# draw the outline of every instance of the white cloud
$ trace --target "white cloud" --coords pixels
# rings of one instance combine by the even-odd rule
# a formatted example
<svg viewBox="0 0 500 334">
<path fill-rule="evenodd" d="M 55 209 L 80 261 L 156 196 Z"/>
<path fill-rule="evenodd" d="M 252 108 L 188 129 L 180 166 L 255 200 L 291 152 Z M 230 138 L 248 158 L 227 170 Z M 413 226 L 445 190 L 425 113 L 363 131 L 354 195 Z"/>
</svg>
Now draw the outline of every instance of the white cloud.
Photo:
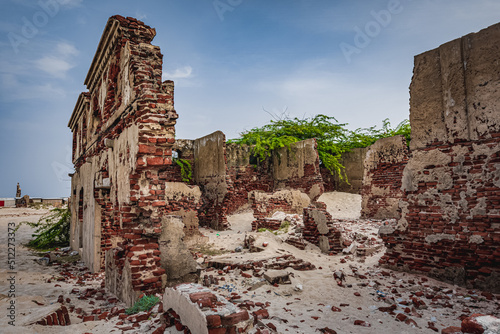
<svg viewBox="0 0 500 334">
<path fill-rule="evenodd" d="M 0 87 L 6 99 L 11 100 L 45 99 L 52 100 L 56 97 L 61 98 L 65 97 L 66 93 L 64 89 L 56 87 L 49 83 L 41 84 L 28 84 L 20 82 L 14 74 L 4 74 L 0 76 Z"/>
<path fill-rule="evenodd" d="M 65 42 L 61 42 L 57 44 L 56 51 L 62 56 L 66 56 L 64 57 L 71 56 L 75 56 L 79 54 L 79 51 L 71 44 Z"/>
<path fill-rule="evenodd" d="M 147 14 L 143 13 L 136 12 L 135 16 L 134 17 L 139 20 L 143 20 L 147 18 Z"/>
<path fill-rule="evenodd" d="M 287 112 L 293 117 L 309 117 L 319 114 L 334 116 L 341 123 L 348 123 L 350 128 L 369 127 L 375 125 L 380 126 L 382 119 L 389 118 L 394 125 L 408 117 L 407 85 L 381 84 L 377 85 L 373 83 L 372 73 L 367 73 L 365 81 L 359 81 L 357 73 L 334 73 L 320 68 L 316 70 L 306 71 L 299 70 L 282 77 L 276 77 L 266 81 L 256 82 L 256 87 L 263 97 L 266 92 L 273 92 L 267 99 L 265 110 L 273 110 L 271 106 L 282 105 L 284 104 L 288 106 Z"/>
<path fill-rule="evenodd" d="M 191 66 L 186 66 L 179 68 L 175 69 L 173 73 L 168 72 L 164 72 L 162 78 L 163 80 L 167 80 L 184 79 L 191 78 L 193 70 Z"/>
<path fill-rule="evenodd" d="M 75 65 L 72 65 L 65 60 L 50 56 L 44 57 L 36 61 L 35 62 L 36 66 L 41 70 L 57 78 L 65 78 L 67 71 L 71 69 Z"/>
<path fill-rule="evenodd" d="M 54 49 L 52 54 L 43 57 L 34 61 L 35 66 L 39 69 L 47 73 L 56 78 L 65 78 L 68 71 L 75 66 L 71 61 L 72 57 L 77 56 L 79 52 L 74 45 L 66 42 L 58 42 Z"/>
</svg>

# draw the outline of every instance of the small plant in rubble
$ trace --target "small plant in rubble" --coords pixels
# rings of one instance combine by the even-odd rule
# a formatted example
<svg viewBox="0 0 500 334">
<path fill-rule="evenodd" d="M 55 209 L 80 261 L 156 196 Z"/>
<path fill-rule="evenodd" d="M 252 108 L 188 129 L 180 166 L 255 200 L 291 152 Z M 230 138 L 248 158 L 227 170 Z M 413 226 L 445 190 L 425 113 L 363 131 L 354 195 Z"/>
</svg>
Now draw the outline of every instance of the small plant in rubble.
<svg viewBox="0 0 500 334">
<path fill-rule="evenodd" d="M 154 295 L 150 295 L 150 296 L 145 295 L 137 301 L 135 303 L 131 308 L 126 309 L 125 313 L 128 315 L 135 314 L 135 313 L 144 312 L 148 311 L 153 307 L 159 302 L 159 297 L 158 297 Z"/>
<path fill-rule="evenodd" d="M 289 223 L 291 222 L 285 219 L 281 224 L 279 230 L 283 232 L 283 233 L 287 233 L 289 230 L 291 224 Z"/>
</svg>

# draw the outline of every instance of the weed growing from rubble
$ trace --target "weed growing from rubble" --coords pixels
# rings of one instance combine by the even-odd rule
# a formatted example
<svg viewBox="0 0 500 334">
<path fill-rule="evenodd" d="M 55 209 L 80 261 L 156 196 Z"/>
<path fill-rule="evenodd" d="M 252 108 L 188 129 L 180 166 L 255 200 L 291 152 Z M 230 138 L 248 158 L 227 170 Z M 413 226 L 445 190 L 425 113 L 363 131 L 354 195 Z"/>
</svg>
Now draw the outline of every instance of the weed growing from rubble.
<svg viewBox="0 0 500 334">
<path fill-rule="evenodd" d="M 35 238 L 28 242 L 27 246 L 35 249 L 42 250 L 51 249 L 57 247 L 64 247 L 69 245 L 70 237 L 70 221 L 71 214 L 69 209 L 67 207 L 63 208 L 55 208 L 50 210 L 48 215 L 43 216 L 35 223 L 25 221 L 18 225 L 17 230 L 23 223 L 37 230 L 31 235 Z"/>
<path fill-rule="evenodd" d="M 261 228 L 257 229 L 257 232 L 264 232 L 268 231 L 276 235 L 283 233 L 287 233 L 289 229 L 290 225 L 290 222 L 285 220 L 281 223 L 279 230 L 273 230 L 266 228 Z"/>
<path fill-rule="evenodd" d="M 191 252 L 194 253 L 200 253 L 209 256 L 216 256 L 228 253 L 229 251 L 225 249 L 216 249 L 213 244 L 205 244 L 201 245 L 197 245 L 194 247 L 190 248 Z"/>
<path fill-rule="evenodd" d="M 241 133 L 238 139 L 229 140 L 228 143 L 244 144 L 253 146 L 253 154 L 261 161 L 270 157 L 273 151 L 285 147 L 289 148 L 292 143 L 312 138 L 316 139 L 318 152 L 321 165 L 327 168 L 332 175 L 336 174 L 342 179 L 346 179 L 344 168 L 340 160 L 342 153 L 348 152 L 352 149 L 370 146 L 376 141 L 382 138 L 398 135 L 404 135 L 409 143 L 410 137 L 410 125 L 408 120 L 401 122 L 396 128 L 392 129 L 389 120 L 385 119 L 380 130 L 374 126 L 369 128 L 360 128 L 353 131 L 346 129 L 347 124 L 339 122 L 333 117 L 319 114 L 311 118 L 300 119 L 296 118 L 290 119 L 286 115 L 271 121 L 266 125 Z"/>
<path fill-rule="evenodd" d="M 146 312 L 148 311 L 159 302 L 159 297 L 152 295 L 149 296 L 145 295 L 137 301 L 135 303 L 131 308 L 126 309 L 125 314 L 129 315 L 141 312 Z"/>
<path fill-rule="evenodd" d="M 279 230 L 283 232 L 283 233 L 287 233 L 290 227 L 290 222 L 286 220 L 284 220 L 281 224 Z"/>
</svg>

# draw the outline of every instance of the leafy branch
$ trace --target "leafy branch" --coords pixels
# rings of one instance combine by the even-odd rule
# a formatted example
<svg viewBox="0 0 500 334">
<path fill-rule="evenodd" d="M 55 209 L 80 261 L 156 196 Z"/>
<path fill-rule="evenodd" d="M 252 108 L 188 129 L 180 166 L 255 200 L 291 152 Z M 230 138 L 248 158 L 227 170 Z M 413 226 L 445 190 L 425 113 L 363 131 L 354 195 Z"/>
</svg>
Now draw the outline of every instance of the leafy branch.
<svg viewBox="0 0 500 334">
<path fill-rule="evenodd" d="M 23 223 L 37 230 L 31 235 L 35 238 L 28 242 L 28 246 L 37 249 L 44 249 L 68 246 L 70 239 L 70 221 L 71 214 L 69 208 L 55 208 L 50 210 L 49 214 L 42 217 L 35 223 L 25 221 L 18 225 L 16 231 Z"/>
</svg>

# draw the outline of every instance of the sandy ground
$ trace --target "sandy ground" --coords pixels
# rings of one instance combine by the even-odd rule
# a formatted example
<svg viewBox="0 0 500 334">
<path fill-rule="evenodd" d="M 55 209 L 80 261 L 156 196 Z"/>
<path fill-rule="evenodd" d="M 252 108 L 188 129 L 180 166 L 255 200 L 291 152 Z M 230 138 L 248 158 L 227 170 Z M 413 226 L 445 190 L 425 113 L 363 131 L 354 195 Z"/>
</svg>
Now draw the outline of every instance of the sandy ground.
<svg viewBox="0 0 500 334">
<path fill-rule="evenodd" d="M 20 333 L 24 334 L 39 333 L 47 334 L 56 333 L 122 333 L 119 329 L 115 327 L 118 321 L 117 317 L 107 321 L 99 321 L 83 322 L 75 311 L 70 313 L 71 326 L 44 326 L 33 324 L 59 307 L 58 298 L 62 295 L 65 300 L 66 307 L 75 309 L 82 308 L 82 313 L 90 314 L 95 309 L 108 302 L 105 301 L 97 302 L 91 299 L 83 300 L 78 299 L 79 294 L 71 293 L 74 288 L 84 291 L 89 288 L 100 289 L 103 277 L 103 273 L 94 275 L 88 272 L 82 262 L 66 267 L 55 265 L 47 266 L 41 265 L 34 261 L 40 257 L 22 245 L 30 241 L 33 229 L 26 225 L 22 225 L 15 233 L 15 263 L 13 268 L 7 267 L 8 255 L 8 242 L 9 224 L 14 223 L 16 227 L 23 221 L 35 222 L 49 211 L 45 209 L 13 208 L 1 208 L 0 213 L 0 261 L 1 265 L 0 276 L 0 309 L 2 313 L 0 317 L 0 333 Z M 11 305 L 11 301 L 15 301 L 15 321 L 9 318 L 10 312 L 7 308 Z M 73 272 L 82 282 L 76 283 L 78 279 L 65 278 L 60 272 Z M 13 276 L 15 279 L 13 289 L 9 281 Z M 124 308 L 125 304 L 117 303 L 112 305 Z M 8 298 L 12 293 L 16 294 L 14 298 Z"/>
<path fill-rule="evenodd" d="M 228 296 L 235 292 L 241 297 L 233 302 L 237 304 L 247 301 L 270 303 L 268 307 L 269 318 L 261 320 L 258 325 L 274 324 L 278 333 L 321 333 L 320 329 L 328 328 L 339 333 L 436 333 L 429 326 L 429 322 L 439 330 L 449 326 L 461 326 L 459 317 L 476 313 L 490 314 L 498 317 L 500 313 L 500 299 L 477 291 L 471 291 L 421 276 L 381 268 L 376 265 L 385 248 L 376 234 L 383 221 L 359 220 L 360 196 L 340 193 L 327 193 L 320 198 L 327 206 L 343 236 L 358 248 L 372 249 L 375 253 L 358 257 L 358 253 L 333 255 L 322 254 L 316 246 L 308 245 L 304 251 L 284 242 L 290 233 L 297 232 L 293 223 L 289 233 L 251 232 L 252 212 L 245 212 L 228 217 L 232 229 L 220 232 L 201 228 L 201 232 L 209 238 L 209 245 L 204 247 L 203 253 L 198 253 L 198 263 L 205 268 L 200 275 L 214 275 L 220 282 L 209 287 L 216 292 Z M 125 308 L 124 304 L 114 301 L 112 295 L 105 294 L 100 298 L 82 298 L 86 289 L 101 289 L 103 274 L 90 274 L 81 262 L 60 265 L 44 266 L 34 262 L 39 256 L 21 245 L 31 238 L 32 229 L 24 224 L 15 234 L 16 255 L 14 270 L 7 267 L 8 225 L 13 222 L 16 226 L 22 221 L 37 221 L 46 210 L 2 208 L 0 212 L 0 269 L 0 308 L 4 314 L 0 318 L 0 333 L 152 333 L 159 325 L 159 316 L 153 311 L 148 320 L 141 322 L 139 327 L 133 329 L 131 320 L 121 320 L 117 315 L 108 320 L 83 322 L 82 315 Z M 246 272 L 251 278 L 244 278 L 240 269 L 215 269 L 206 265 L 215 261 L 237 264 L 261 261 L 273 262 L 276 257 L 288 254 L 315 265 L 316 270 L 302 271 L 286 268 L 292 283 L 273 286 L 250 270 Z M 65 304 L 70 310 L 71 325 L 66 327 L 33 325 L 40 317 L 59 305 L 57 301 L 61 294 L 65 300 Z M 255 236 L 255 245 L 264 248 L 263 252 L 251 253 L 246 249 L 235 253 L 236 248 L 243 245 L 246 236 Z M 16 313 L 15 326 L 9 325 L 8 306 L 15 299 Z M 15 276 L 15 298 L 8 298 L 10 286 L 8 279 Z M 341 287 L 333 277 L 333 272 L 341 272 L 346 276 Z M 356 320 L 364 321 L 369 327 L 355 325 Z M 392 312 L 379 308 L 394 305 Z M 164 333 L 176 333 L 175 329 L 169 328 Z M 221 255 L 212 255 L 216 251 L 225 253 Z M 418 307 L 420 299 L 425 305 Z"/>
<path fill-rule="evenodd" d="M 436 333 L 429 325 L 439 330 L 451 326 L 461 326 L 460 316 L 478 313 L 500 316 L 500 303 L 498 299 L 488 300 L 478 291 L 471 291 L 419 275 L 393 271 L 378 266 L 378 261 L 385 251 L 383 244 L 377 233 L 384 221 L 360 220 L 361 196 L 343 193 L 334 192 L 323 194 L 318 200 L 327 203 L 327 209 L 346 239 L 354 242 L 367 238 L 364 244 L 366 248 L 377 249 L 371 256 L 362 256 L 341 254 L 332 256 L 322 254 L 317 247 L 310 245 L 304 250 L 300 250 L 284 242 L 288 235 L 265 232 L 250 232 L 253 217 L 250 211 L 230 217 L 231 230 L 220 232 L 201 229 L 209 238 L 215 249 L 226 249 L 230 251 L 242 245 L 246 234 L 256 236 L 256 246 L 268 243 L 263 252 L 249 253 L 246 249 L 241 253 L 233 253 L 205 258 L 205 263 L 216 260 L 237 264 L 291 254 L 295 257 L 314 264 L 317 270 L 299 271 L 289 268 L 291 284 L 281 284 L 277 287 L 267 284 L 249 292 L 249 288 L 261 278 L 243 278 L 239 269 L 223 273 L 226 280 L 211 288 L 220 293 L 229 295 L 227 287 L 242 296 L 241 301 L 270 302 L 268 309 L 270 318 L 261 321 L 265 324 L 272 323 L 280 333 L 321 333 L 320 329 L 329 328 L 339 333 Z M 346 279 L 340 287 L 332 275 L 339 271 L 344 273 Z M 416 307 L 411 300 L 415 297 L 424 302 L 425 306 Z M 378 308 L 396 306 L 392 315 Z M 399 312 L 407 316 L 407 322 L 396 320 Z M 370 327 L 355 325 L 356 320 L 365 321 Z M 201 275 L 215 274 L 212 270 Z M 332 307 L 337 307 L 340 311 L 332 311 Z M 244 273 L 252 274 L 251 270 Z"/>
</svg>

